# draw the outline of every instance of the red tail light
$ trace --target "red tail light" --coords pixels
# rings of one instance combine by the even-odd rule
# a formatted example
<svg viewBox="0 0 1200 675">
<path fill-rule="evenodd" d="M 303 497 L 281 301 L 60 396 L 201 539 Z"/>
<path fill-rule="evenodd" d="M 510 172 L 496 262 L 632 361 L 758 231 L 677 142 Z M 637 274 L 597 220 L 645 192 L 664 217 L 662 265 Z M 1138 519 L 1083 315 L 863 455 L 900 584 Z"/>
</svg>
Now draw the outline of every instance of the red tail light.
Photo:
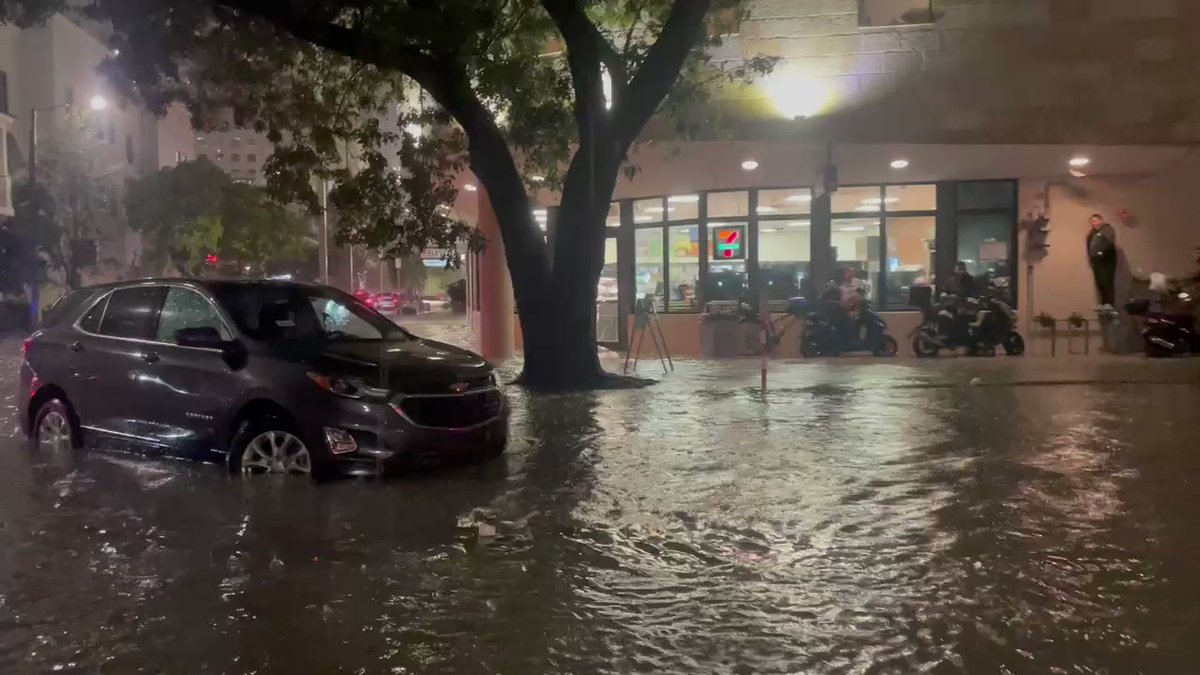
<svg viewBox="0 0 1200 675">
<path fill-rule="evenodd" d="M 27 357 L 33 342 L 32 338 L 27 338 L 22 341 L 21 353 L 24 360 Z"/>
</svg>

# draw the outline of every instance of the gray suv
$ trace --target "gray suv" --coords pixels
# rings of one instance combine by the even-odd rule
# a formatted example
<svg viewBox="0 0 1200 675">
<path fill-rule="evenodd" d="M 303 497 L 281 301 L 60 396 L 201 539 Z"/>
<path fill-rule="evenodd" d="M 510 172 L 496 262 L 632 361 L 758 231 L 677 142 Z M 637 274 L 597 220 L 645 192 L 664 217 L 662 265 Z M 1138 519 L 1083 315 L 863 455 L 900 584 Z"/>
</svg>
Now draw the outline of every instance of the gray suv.
<svg viewBox="0 0 1200 675">
<path fill-rule="evenodd" d="M 126 282 L 82 289 L 67 294 L 48 311 L 42 327 L 23 343 L 19 382 L 22 425 L 38 444 L 61 448 L 80 447 L 86 439 L 115 439 L 145 451 L 222 462 L 233 472 L 327 475 L 386 473 L 394 469 L 490 457 L 503 453 L 507 442 L 509 409 L 498 374 L 484 359 L 466 350 L 413 336 L 348 294 L 326 286 L 264 281 L 163 279 Z"/>
</svg>

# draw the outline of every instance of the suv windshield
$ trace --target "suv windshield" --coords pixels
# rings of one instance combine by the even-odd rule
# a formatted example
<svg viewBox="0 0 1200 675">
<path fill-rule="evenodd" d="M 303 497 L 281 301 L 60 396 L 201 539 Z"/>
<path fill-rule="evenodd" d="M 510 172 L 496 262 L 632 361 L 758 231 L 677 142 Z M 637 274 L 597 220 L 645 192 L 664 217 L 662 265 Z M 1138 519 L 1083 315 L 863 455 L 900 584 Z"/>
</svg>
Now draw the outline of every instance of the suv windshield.
<svg viewBox="0 0 1200 675">
<path fill-rule="evenodd" d="M 210 285 L 216 299 L 233 320 L 241 333 L 253 339 L 264 341 L 334 341 L 401 340 L 409 337 L 406 332 L 350 295 L 332 288 L 251 283 L 218 283 Z"/>
</svg>

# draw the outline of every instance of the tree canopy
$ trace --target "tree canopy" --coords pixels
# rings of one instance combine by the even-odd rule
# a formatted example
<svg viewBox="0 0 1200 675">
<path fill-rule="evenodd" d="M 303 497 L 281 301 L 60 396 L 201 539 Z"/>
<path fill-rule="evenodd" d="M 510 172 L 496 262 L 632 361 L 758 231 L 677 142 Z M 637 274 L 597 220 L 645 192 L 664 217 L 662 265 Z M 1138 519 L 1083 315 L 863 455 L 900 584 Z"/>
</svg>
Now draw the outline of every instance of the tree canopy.
<svg viewBox="0 0 1200 675">
<path fill-rule="evenodd" d="M 769 58 L 716 63 L 711 52 L 741 13 L 739 0 L 90 0 L 85 13 L 111 27 L 114 55 L 103 68 L 127 92 L 159 110 L 176 101 L 186 104 L 201 128 L 237 124 L 265 131 L 277 148 L 267 167 L 269 188 L 274 198 L 320 208 L 323 181 L 333 185 L 328 199 L 338 208 L 341 238 L 399 255 L 423 246 L 444 246 L 466 237 L 474 247 L 483 244 L 446 209 L 457 197 L 453 179 L 464 168 L 471 169 L 488 196 L 500 227 L 525 337 L 527 380 L 547 386 L 588 386 L 603 378 L 594 350 L 594 291 L 603 261 L 604 220 L 619 171 L 627 167 L 627 153 L 655 113 L 665 113 L 678 131 L 694 130 L 710 116 L 706 102 L 716 86 L 746 80 L 773 67 Z M 551 249 L 531 213 L 529 193 L 540 186 L 561 191 L 559 226 Z M 66 0 L 0 0 L 0 17 L 33 23 L 71 3 Z"/>
<path fill-rule="evenodd" d="M 125 200 L 130 227 L 142 236 L 142 267 L 146 273 L 159 274 L 171 270 L 193 275 L 200 274 L 209 254 L 261 272 L 268 263 L 298 257 L 304 250 L 306 226 L 302 218 L 271 200 L 261 188 L 234 181 L 216 165 L 202 158 L 151 173 L 132 183 Z"/>
</svg>

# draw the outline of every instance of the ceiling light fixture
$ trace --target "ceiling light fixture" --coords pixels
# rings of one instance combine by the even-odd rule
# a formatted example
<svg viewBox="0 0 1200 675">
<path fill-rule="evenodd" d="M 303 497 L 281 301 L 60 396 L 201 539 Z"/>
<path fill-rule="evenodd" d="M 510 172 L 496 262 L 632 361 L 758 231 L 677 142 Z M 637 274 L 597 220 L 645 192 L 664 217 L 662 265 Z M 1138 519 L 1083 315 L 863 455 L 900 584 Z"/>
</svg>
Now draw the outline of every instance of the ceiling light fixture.
<svg viewBox="0 0 1200 675">
<path fill-rule="evenodd" d="M 742 162 L 741 167 L 746 171 L 752 171 L 758 168 L 759 164 L 756 160 L 748 159 Z"/>
<path fill-rule="evenodd" d="M 810 226 L 810 221 L 795 221 L 793 222 L 789 222 L 788 225 L 790 227 L 806 227 Z"/>
<path fill-rule="evenodd" d="M 881 210 L 882 205 L 878 204 L 864 204 L 855 208 L 855 211 L 862 212 L 875 212 Z"/>
<path fill-rule="evenodd" d="M 860 232 L 865 230 L 865 227 L 861 226 L 844 226 L 840 228 L 840 231 L 845 232 Z"/>
<path fill-rule="evenodd" d="M 663 207 L 659 206 L 655 206 L 651 207 L 643 208 L 643 212 L 651 214 L 662 214 L 664 211 Z M 669 207 L 664 210 L 669 213 L 675 211 L 675 208 Z"/>
<path fill-rule="evenodd" d="M 545 181 L 545 177 L 540 175 L 536 175 L 531 177 L 531 181 L 535 183 L 540 183 Z"/>
<path fill-rule="evenodd" d="M 464 185 L 464 190 L 468 192 L 475 192 L 477 191 L 477 187 L 473 184 L 472 183 L 468 183 Z"/>
<path fill-rule="evenodd" d="M 775 212 L 779 209 L 768 205 L 760 205 L 756 207 L 756 213 L 770 213 Z"/>
<path fill-rule="evenodd" d="M 906 159 L 897 159 L 892 161 L 890 165 L 892 169 L 904 169 L 910 167 L 910 162 Z"/>
<path fill-rule="evenodd" d="M 1085 178 L 1088 174 L 1084 172 L 1077 169 L 1070 169 L 1069 173 L 1072 177 L 1079 178 Z"/>
<path fill-rule="evenodd" d="M 687 195 L 679 195 L 669 196 L 666 200 L 670 203 L 697 203 L 700 199 L 699 195 L 691 194 Z"/>
<path fill-rule="evenodd" d="M 789 196 L 784 200 L 790 203 L 805 202 L 811 202 L 812 198 L 811 194 L 807 193 L 797 194 Z"/>
<path fill-rule="evenodd" d="M 639 215 L 634 218 L 635 222 L 652 222 L 656 220 L 656 219 L 649 216 L 643 215 Z"/>
<path fill-rule="evenodd" d="M 1071 158 L 1068 162 L 1069 166 L 1079 168 L 1087 166 L 1091 163 L 1091 159 L 1085 156 L 1078 156 Z"/>
<path fill-rule="evenodd" d="M 548 210 L 544 208 L 534 209 L 532 213 L 536 216 L 539 217 L 544 217 L 548 215 Z"/>
</svg>

